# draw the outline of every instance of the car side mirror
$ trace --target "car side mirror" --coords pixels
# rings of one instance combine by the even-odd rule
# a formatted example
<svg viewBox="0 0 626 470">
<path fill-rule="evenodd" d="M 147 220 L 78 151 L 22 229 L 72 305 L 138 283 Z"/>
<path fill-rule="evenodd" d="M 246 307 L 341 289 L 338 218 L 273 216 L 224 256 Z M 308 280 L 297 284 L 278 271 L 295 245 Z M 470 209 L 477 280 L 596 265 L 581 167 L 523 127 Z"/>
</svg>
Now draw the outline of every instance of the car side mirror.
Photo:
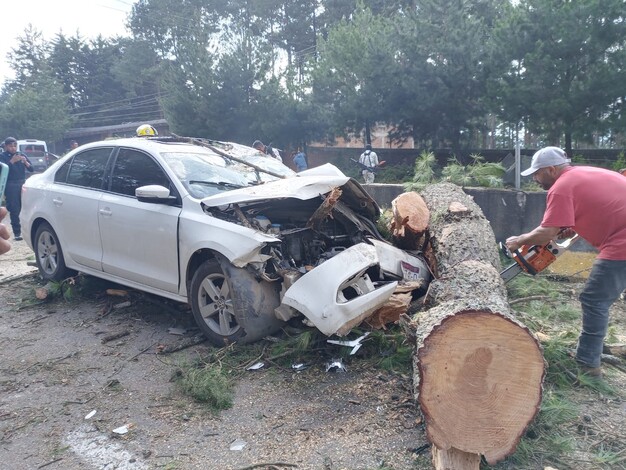
<svg viewBox="0 0 626 470">
<path fill-rule="evenodd" d="M 135 195 L 140 202 L 171 205 L 175 204 L 178 200 L 176 196 L 172 196 L 169 189 L 159 185 L 146 185 L 135 189 Z"/>
</svg>

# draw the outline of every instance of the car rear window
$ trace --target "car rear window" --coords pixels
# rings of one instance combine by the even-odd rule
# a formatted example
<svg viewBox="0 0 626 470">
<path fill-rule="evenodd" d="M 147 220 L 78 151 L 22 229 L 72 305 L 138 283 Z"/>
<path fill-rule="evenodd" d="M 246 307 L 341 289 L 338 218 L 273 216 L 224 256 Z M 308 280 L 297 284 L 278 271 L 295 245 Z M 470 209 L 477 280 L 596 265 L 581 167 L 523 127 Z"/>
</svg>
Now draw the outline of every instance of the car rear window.
<svg viewBox="0 0 626 470">
<path fill-rule="evenodd" d="M 42 145 L 27 144 L 29 145 L 20 145 L 19 151 L 24 153 L 30 157 L 41 157 L 45 155 L 46 151 L 45 147 Z"/>
</svg>

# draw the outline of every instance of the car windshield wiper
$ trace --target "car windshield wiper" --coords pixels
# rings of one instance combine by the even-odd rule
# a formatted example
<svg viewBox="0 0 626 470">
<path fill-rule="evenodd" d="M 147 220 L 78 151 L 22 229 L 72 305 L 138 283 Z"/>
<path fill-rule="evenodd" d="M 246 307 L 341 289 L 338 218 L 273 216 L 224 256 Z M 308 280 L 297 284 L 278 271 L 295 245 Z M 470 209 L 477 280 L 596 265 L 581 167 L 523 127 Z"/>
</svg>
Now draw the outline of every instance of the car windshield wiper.
<svg viewBox="0 0 626 470">
<path fill-rule="evenodd" d="M 211 181 L 193 180 L 189 180 L 188 184 L 199 184 L 211 186 L 224 187 L 230 188 L 237 189 L 244 187 L 244 186 L 237 184 L 222 181 L 217 182 Z"/>
</svg>

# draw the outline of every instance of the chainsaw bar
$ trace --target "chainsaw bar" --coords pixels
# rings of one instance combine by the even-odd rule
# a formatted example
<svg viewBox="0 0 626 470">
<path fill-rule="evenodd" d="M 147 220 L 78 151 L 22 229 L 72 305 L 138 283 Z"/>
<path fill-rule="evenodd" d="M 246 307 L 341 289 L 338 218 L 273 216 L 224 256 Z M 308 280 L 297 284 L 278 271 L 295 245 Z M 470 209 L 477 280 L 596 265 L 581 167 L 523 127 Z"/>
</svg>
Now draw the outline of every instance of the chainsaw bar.
<svg viewBox="0 0 626 470">
<path fill-rule="evenodd" d="M 506 283 L 508 282 L 519 274 L 523 272 L 525 272 L 518 263 L 515 262 L 509 266 L 500 273 L 500 275 L 504 282 Z"/>
</svg>

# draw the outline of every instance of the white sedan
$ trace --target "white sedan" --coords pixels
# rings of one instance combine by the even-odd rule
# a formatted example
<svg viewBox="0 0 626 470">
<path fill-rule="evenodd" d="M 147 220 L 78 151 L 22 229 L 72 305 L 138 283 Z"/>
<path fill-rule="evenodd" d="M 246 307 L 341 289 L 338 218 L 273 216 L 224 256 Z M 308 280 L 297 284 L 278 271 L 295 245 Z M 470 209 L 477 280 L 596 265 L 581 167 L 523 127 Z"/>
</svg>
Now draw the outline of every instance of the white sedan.
<svg viewBox="0 0 626 470">
<path fill-rule="evenodd" d="M 374 223 L 379 214 L 378 206 L 359 184 L 330 164 L 296 174 L 278 161 L 263 156 L 250 147 L 201 139 L 157 137 L 108 140 L 84 145 L 66 155 L 41 174 L 30 177 L 24 186 L 21 219 L 24 239 L 33 248 L 42 278 L 59 281 L 78 271 L 191 305 L 196 322 L 211 342 L 219 346 L 233 341 L 252 342 L 276 331 L 289 319 L 303 315 L 323 333 L 344 335 L 386 302 L 402 279 L 429 281 L 429 270 L 421 255 L 403 251 L 382 240 Z"/>
</svg>

